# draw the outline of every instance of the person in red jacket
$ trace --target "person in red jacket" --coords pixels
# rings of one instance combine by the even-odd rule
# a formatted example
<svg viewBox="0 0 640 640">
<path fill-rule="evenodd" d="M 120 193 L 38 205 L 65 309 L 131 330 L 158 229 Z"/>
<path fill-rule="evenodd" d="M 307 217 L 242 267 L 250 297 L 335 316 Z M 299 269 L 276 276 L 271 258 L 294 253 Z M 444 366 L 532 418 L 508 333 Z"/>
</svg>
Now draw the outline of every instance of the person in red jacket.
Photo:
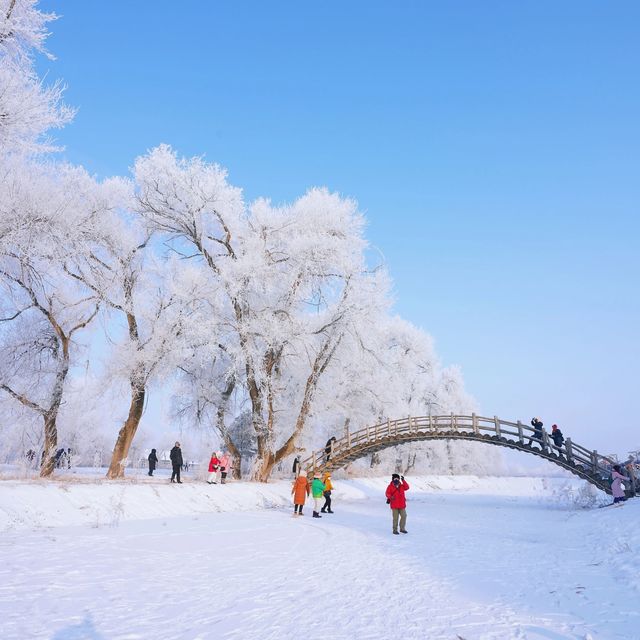
<svg viewBox="0 0 640 640">
<path fill-rule="evenodd" d="M 208 475 L 207 484 L 217 484 L 216 477 L 219 472 L 220 465 L 220 461 L 216 452 L 213 452 L 210 461 L 208 471 Z"/>
<path fill-rule="evenodd" d="M 400 522 L 400 533 L 408 533 L 406 529 L 406 503 L 405 492 L 409 490 L 409 486 L 404 477 L 394 472 L 391 482 L 386 489 L 386 497 L 392 511 L 393 534 L 399 534 L 398 527 L 398 519 Z"/>
</svg>

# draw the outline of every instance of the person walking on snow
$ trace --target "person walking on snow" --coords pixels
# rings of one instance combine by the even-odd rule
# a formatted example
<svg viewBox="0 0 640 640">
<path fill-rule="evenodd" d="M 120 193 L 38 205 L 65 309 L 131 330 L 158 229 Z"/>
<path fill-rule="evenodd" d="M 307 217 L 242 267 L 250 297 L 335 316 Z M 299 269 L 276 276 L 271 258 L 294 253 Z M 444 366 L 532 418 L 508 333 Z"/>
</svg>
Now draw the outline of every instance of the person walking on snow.
<svg viewBox="0 0 640 640">
<path fill-rule="evenodd" d="M 324 491 L 323 493 L 325 500 L 324 504 L 321 510 L 322 513 L 334 513 L 331 509 L 331 494 L 333 487 L 331 480 L 330 472 L 325 472 L 322 481 L 324 485 Z"/>
<path fill-rule="evenodd" d="M 182 483 L 180 478 L 180 474 L 181 468 L 183 464 L 183 459 L 181 450 L 179 442 L 176 442 L 170 453 L 170 459 L 172 463 L 172 471 L 171 482 Z"/>
<path fill-rule="evenodd" d="M 611 485 L 612 493 L 614 499 L 613 504 L 620 502 L 624 502 L 626 499 L 625 492 L 622 486 L 622 482 L 627 479 L 621 474 L 621 470 L 620 465 L 617 464 L 612 467 L 612 481 Z"/>
<path fill-rule="evenodd" d="M 388 486 L 385 493 L 388 502 L 392 511 L 393 534 L 398 534 L 398 519 L 400 522 L 400 533 L 408 533 L 406 529 L 406 521 L 407 517 L 406 510 L 406 500 L 405 493 L 410 487 L 401 474 L 393 473 L 391 482 Z"/>
<path fill-rule="evenodd" d="M 208 477 L 207 484 L 217 484 L 217 476 L 220 464 L 220 461 L 215 451 L 212 453 L 208 469 Z"/>
<path fill-rule="evenodd" d="M 294 515 L 303 515 L 303 509 L 306 499 L 310 492 L 309 484 L 304 470 L 301 470 L 298 476 L 293 482 L 291 494 L 293 495 L 294 503 Z"/>
<path fill-rule="evenodd" d="M 562 456 L 561 450 L 565 439 L 561 431 L 556 424 L 552 424 L 552 429 L 551 438 L 553 439 L 554 443 L 558 450 L 558 454 L 561 458 Z"/>
<path fill-rule="evenodd" d="M 319 512 L 320 502 L 323 496 L 325 489 L 324 483 L 320 480 L 320 476 L 317 474 L 315 474 L 311 487 L 312 496 L 314 500 L 314 505 L 313 518 L 321 518 Z"/>
<path fill-rule="evenodd" d="M 149 476 L 153 476 L 153 472 L 156 468 L 158 462 L 157 453 L 156 455 L 156 450 L 154 447 L 148 457 L 148 461 L 149 469 L 148 474 Z"/>
<path fill-rule="evenodd" d="M 230 470 L 231 461 L 231 457 L 229 452 L 225 452 L 220 460 L 221 484 L 225 484 L 227 476 Z"/>
</svg>

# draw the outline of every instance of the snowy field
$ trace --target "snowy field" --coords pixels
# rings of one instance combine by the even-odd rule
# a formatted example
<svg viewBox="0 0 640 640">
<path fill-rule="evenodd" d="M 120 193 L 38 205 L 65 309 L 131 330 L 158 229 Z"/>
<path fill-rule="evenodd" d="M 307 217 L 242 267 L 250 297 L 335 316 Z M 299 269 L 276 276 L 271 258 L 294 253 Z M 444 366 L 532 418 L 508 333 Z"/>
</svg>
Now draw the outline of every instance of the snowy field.
<svg viewBox="0 0 640 640">
<path fill-rule="evenodd" d="M 197 484 L 169 485 L 164 479 L 119 483 L 64 481 L 53 483 L 13 480 L 0 481 L 0 617 L 4 639 L 92 640 L 201 639 L 272 639 L 302 637 L 312 640 L 387 638 L 420 639 L 640 639 L 640 500 L 611 508 L 582 507 L 594 499 L 582 482 L 562 479 L 427 477 L 410 479 L 407 536 L 392 536 L 390 513 L 383 496 L 386 479 L 336 481 L 334 513 L 314 521 L 309 502 L 302 519 L 291 516 L 287 482 L 259 485 L 239 482 L 220 487 Z"/>
</svg>

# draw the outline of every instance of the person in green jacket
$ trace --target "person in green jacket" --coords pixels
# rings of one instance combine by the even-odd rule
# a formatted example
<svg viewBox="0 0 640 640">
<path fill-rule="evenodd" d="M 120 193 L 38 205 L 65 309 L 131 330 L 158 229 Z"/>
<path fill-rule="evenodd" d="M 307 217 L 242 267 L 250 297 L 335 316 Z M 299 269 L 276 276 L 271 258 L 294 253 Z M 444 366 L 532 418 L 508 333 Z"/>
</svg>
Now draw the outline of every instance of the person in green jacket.
<svg viewBox="0 0 640 640">
<path fill-rule="evenodd" d="M 312 496 L 314 500 L 314 505 L 313 518 L 321 518 L 319 513 L 320 507 L 320 503 L 323 498 L 325 487 L 324 483 L 320 480 L 320 476 L 317 474 L 315 474 L 311 487 Z"/>
</svg>

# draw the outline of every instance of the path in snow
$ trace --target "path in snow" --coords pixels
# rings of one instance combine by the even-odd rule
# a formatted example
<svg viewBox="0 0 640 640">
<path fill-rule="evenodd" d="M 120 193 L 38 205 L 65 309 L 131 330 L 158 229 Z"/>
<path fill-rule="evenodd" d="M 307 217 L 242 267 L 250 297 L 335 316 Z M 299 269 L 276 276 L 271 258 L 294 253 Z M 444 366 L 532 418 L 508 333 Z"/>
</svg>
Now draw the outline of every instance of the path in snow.
<svg viewBox="0 0 640 640">
<path fill-rule="evenodd" d="M 418 639 L 597 639 L 640 638 L 639 596 L 612 575 L 606 546 L 591 533 L 596 517 L 616 518 L 609 510 L 573 511 L 550 508 L 519 498 L 422 494 L 409 503 L 409 536 L 391 536 L 389 511 L 383 499 L 335 503 L 337 514 L 318 520 L 295 518 L 282 508 L 250 513 L 225 513 L 132 522 L 104 528 L 67 527 L 47 531 L 7 533 L 0 540 L 0 618 L 3 622 L 3 640 L 37 638 L 52 640 L 217 639 L 276 639 L 301 636 L 309 640 L 389 638 Z"/>
</svg>

